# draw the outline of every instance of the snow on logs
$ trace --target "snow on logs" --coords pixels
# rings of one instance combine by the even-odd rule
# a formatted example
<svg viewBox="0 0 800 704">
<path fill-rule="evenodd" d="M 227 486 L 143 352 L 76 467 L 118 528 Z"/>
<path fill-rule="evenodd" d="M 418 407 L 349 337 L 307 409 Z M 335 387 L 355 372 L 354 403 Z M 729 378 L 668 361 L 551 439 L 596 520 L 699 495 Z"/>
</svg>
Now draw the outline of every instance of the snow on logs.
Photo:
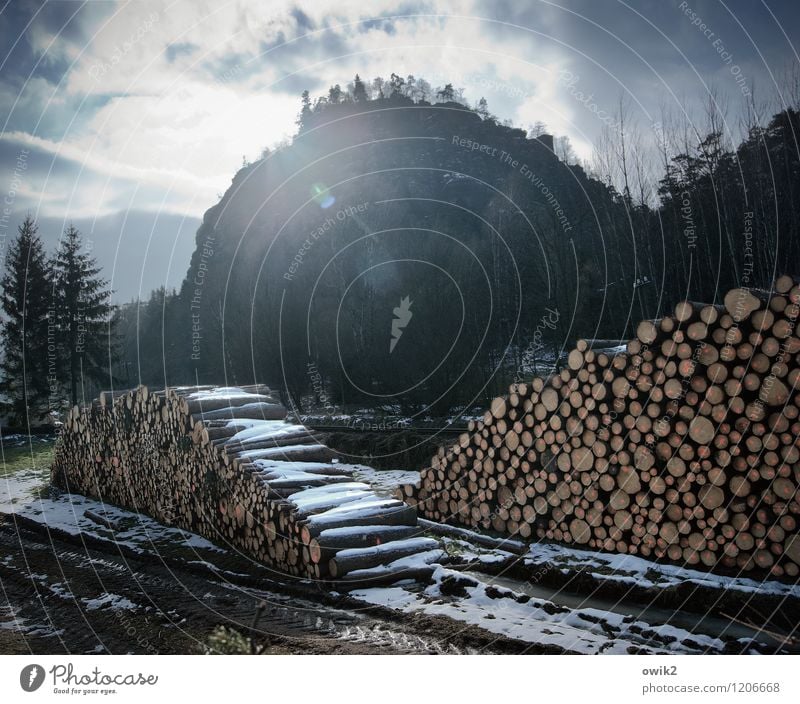
<svg viewBox="0 0 800 704">
<path fill-rule="evenodd" d="M 725 568 L 796 579 L 800 570 L 800 497 L 800 338 L 796 326 L 800 305 L 800 286 L 789 276 L 778 277 L 772 292 L 737 288 L 724 295 L 724 306 L 685 301 L 678 304 L 672 315 L 638 324 L 635 338 L 622 345 L 612 340 L 580 341 L 567 358 L 566 368 L 550 377 L 512 385 L 506 397 L 495 399 L 480 421 L 471 421 L 454 446 L 441 448 L 421 475 L 420 486 L 406 485 L 396 493 L 429 520 L 489 529 L 523 539 L 549 539 L 592 549 L 639 555 L 709 568 Z"/>
<path fill-rule="evenodd" d="M 422 576 L 433 569 L 427 565 L 440 556 L 432 540 L 418 537 L 416 510 L 401 500 L 376 495 L 368 485 L 355 480 L 351 468 L 330 462 L 335 454 L 304 426 L 287 422 L 285 408 L 272 397 L 267 386 L 228 387 L 180 387 L 152 393 L 145 387 L 123 392 L 103 392 L 91 407 L 70 410 L 56 446 L 52 472 L 53 484 L 156 517 L 159 521 L 195 532 L 288 574 L 314 578 L 342 578 L 360 582 Z"/>
</svg>

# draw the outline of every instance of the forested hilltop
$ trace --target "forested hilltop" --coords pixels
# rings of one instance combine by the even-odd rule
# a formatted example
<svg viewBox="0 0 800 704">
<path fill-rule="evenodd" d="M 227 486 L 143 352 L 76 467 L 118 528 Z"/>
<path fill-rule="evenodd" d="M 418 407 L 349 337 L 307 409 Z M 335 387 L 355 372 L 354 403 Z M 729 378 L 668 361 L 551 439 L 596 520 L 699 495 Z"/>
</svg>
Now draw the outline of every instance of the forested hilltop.
<svg viewBox="0 0 800 704">
<path fill-rule="evenodd" d="M 776 272 L 800 272 L 798 106 L 777 113 L 766 126 L 750 125 L 746 139 L 736 148 L 727 146 L 720 129 L 701 135 L 684 130 L 682 139 L 661 135 L 662 173 L 659 183 L 644 184 L 641 159 L 622 131 L 607 155 L 615 180 L 586 174 L 560 142 L 540 129 L 531 133 L 496 120 L 483 100 L 474 108 L 464 105 L 451 85 L 435 91 L 425 83 L 392 76 L 392 80 L 336 86 L 314 102 L 304 93 L 295 139 L 254 163 L 244 165 L 221 200 L 205 213 L 187 276 L 179 292 L 155 291 L 150 301 L 126 306 L 121 317 L 128 374 L 148 384 L 281 382 L 294 403 L 311 394 L 328 409 L 342 404 L 400 402 L 408 409 L 443 414 L 457 406 L 478 403 L 579 337 L 624 339 L 638 320 L 657 317 L 683 298 L 713 302 L 734 285 L 766 287 Z"/>
</svg>

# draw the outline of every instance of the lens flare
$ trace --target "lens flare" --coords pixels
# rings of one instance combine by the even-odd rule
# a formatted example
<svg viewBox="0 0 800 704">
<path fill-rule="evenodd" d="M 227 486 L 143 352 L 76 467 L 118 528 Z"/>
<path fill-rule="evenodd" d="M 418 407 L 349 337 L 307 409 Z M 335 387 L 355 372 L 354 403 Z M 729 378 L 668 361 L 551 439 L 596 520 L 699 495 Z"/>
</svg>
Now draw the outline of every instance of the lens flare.
<svg viewBox="0 0 800 704">
<path fill-rule="evenodd" d="M 332 206 L 335 202 L 335 197 L 330 193 L 328 187 L 321 183 L 315 183 L 311 189 L 312 196 L 322 209 L 326 209 Z"/>
</svg>

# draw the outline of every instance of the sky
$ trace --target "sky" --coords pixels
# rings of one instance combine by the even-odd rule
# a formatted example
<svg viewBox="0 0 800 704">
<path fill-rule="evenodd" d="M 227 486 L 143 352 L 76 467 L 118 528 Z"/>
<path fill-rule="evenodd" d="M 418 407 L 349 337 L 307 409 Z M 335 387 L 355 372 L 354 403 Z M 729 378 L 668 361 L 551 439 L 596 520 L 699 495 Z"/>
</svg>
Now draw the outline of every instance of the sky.
<svg viewBox="0 0 800 704">
<path fill-rule="evenodd" d="M 7 211 L 0 234 L 1 256 L 17 222 L 28 212 L 37 217 L 46 246 L 53 248 L 65 226 L 72 221 L 87 237 L 119 300 L 148 295 L 155 286 L 178 286 L 186 269 L 203 212 L 216 203 L 244 159 L 250 160 L 293 136 L 302 90 L 318 96 L 334 83 L 347 84 L 357 72 L 364 77 L 414 74 L 437 86 L 452 82 L 472 105 L 485 96 L 492 114 L 525 128 L 540 120 L 554 134 L 568 136 L 578 158 L 589 163 L 600 134 L 614 125 L 614 113 L 622 97 L 645 139 L 657 139 L 664 115 L 688 115 L 702 132 L 703 106 L 712 95 L 725 117 L 725 128 L 733 140 L 741 133 L 742 115 L 748 101 L 767 117 L 791 101 L 785 77 L 799 63 L 800 3 L 795 0 L 574 0 L 300 1 L 209 0 L 55 1 L 0 0 L 0 195 Z"/>
</svg>

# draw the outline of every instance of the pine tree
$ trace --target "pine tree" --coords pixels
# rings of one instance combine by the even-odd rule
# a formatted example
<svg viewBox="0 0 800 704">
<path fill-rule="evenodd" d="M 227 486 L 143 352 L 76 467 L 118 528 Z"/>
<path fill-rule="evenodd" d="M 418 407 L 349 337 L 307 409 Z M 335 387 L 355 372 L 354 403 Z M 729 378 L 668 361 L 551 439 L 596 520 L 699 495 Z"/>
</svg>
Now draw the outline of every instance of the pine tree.
<svg viewBox="0 0 800 704">
<path fill-rule="evenodd" d="M 0 284 L 0 304 L 4 318 L 0 327 L 4 353 L 1 368 L 0 392 L 4 395 L 3 403 L 13 425 L 22 427 L 45 418 L 50 408 L 50 382 L 53 381 L 57 357 L 54 348 L 48 355 L 48 342 L 54 342 L 54 338 L 48 339 L 49 311 L 51 288 L 49 268 L 42 244 L 37 232 L 38 227 L 29 215 L 18 229 L 19 233 L 8 253 L 5 273 Z"/>
<path fill-rule="evenodd" d="M 442 102 L 452 102 L 455 98 L 455 92 L 452 84 L 448 82 L 443 89 L 437 91 L 437 95 L 438 99 Z"/>
<path fill-rule="evenodd" d="M 311 102 L 309 92 L 308 90 L 304 90 L 301 95 L 301 111 L 297 119 L 297 123 L 301 130 L 306 126 L 306 122 L 312 111 L 311 106 Z"/>
<path fill-rule="evenodd" d="M 390 77 L 390 97 L 400 96 L 404 94 L 403 93 L 405 86 L 405 80 L 397 74 L 392 73 Z"/>
<path fill-rule="evenodd" d="M 328 102 L 331 104 L 339 104 L 342 100 L 342 90 L 340 84 L 333 85 L 329 89 Z"/>
<path fill-rule="evenodd" d="M 107 288 L 108 282 L 98 276 L 101 270 L 92 256 L 84 250 L 80 232 L 70 224 L 62 239 L 54 263 L 54 287 L 58 304 L 56 312 L 61 365 L 60 374 L 63 381 L 68 386 L 72 405 L 77 404 L 79 396 L 78 392 L 85 378 L 98 384 L 108 377 L 109 364 L 117 346 L 110 325 L 113 307 L 109 302 L 111 291 Z"/>
<path fill-rule="evenodd" d="M 356 74 L 354 80 L 353 94 L 353 98 L 355 102 L 366 102 L 368 98 L 365 85 L 358 74 Z"/>
</svg>

